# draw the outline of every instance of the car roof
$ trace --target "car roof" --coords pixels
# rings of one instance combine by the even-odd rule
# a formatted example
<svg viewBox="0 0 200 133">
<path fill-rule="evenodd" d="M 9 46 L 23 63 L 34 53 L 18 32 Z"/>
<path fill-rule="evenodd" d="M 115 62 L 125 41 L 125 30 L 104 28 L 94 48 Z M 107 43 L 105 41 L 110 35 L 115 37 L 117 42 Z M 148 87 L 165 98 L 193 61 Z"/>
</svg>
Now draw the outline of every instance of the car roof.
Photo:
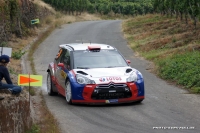
<svg viewBox="0 0 200 133">
<path fill-rule="evenodd" d="M 60 48 L 69 49 L 72 51 L 82 50 L 86 50 L 89 49 L 87 48 L 91 46 L 96 47 L 94 46 L 100 47 L 100 49 L 114 50 L 115 48 L 112 46 L 105 44 L 91 43 L 72 43 L 68 44 L 63 44 L 59 45 Z"/>
</svg>

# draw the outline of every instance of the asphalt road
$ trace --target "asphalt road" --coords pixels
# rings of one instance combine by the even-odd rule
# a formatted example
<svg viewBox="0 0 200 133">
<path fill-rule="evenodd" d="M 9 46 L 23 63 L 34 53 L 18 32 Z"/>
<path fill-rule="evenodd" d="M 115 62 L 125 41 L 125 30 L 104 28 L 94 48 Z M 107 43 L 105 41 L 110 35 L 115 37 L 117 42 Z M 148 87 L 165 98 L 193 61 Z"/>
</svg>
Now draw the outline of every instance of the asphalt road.
<svg viewBox="0 0 200 133">
<path fill-rule="evenodd" d="M 109 21 L 92 21 L 80 22 L 64 25 L 59 29 L 55 30 L 40 46 L 38 50 L 34 54 L 34 61 L 36 65 L 36 70 L 38 74 L 43 75 L 43 93 L 48 107 L 58 120 L 61 129 L 63 133 L 200 133 L 200 96 L 192 94 L 187 94 L 187 92 L 168 83 L 160 79 L 153 74 L 146 70 L 149 64 L 148 62 L 134 56 L 134 52 L 127 46 L 127 42 L 123 37 L 123 33 L 121 33 L 121 25 L 122 21 L 118 20 L 113 20 Z M 46 77 L 47 73 L 46 70 L 49 63 L 53 61 L 58 51 L 58 44 L 78 42 L 76 40 L 89 40 L 95 43 L 104 43 L 109 44 L 117 48 L 125 57 L 127 59 L 131 60 L 131 66 L 142 72 L 145 81 L 146 97 L 142 104 L 109 105 L 103 106 L 68 105 L 63 97 L 59 96 L 48 96 L 46 90 Z M 171 127 L 176 129 L 153 129 L 157 127 L 167 128 Z M 195 129 L 182 129 L 182 128 L 191 127 Z"/>
</svg>

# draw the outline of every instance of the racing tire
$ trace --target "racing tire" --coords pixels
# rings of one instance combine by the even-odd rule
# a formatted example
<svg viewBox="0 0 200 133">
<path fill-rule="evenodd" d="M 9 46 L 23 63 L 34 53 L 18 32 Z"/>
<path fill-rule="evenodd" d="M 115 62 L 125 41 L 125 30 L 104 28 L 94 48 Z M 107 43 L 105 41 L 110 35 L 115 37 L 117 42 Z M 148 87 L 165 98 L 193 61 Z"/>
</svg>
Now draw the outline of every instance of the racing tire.
<svg viewBox="0 0 200 133">
<path fill-rule="evenodd" d="M 48 71 L 47 78 L 47 89 L 48 95 L 52 96 L 57 94 L 57 93 L 53 91 L 53 85 L 51 77 L 51 73 L 49 72 Z"/>
<path fill-rule="evenodd" d="M 69 81 L 67 81 L 66 84 L 65 92 L 66 102 L 70 105 L 72 105 L 72 98 L 71 85 Z"/>
</svg>

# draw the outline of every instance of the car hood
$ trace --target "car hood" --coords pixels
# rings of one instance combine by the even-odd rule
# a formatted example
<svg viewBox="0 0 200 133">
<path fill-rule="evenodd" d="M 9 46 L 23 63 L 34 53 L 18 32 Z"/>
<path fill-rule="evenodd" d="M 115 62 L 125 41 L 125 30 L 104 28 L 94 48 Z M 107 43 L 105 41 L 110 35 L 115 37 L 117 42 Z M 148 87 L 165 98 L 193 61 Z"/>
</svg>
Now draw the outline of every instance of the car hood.
<svg viewBox="0 0 200 133">
<path fill-rule="evenodd" d="M 137 70 L 133 68 L 129 67 L 117 67 L 113 68 L 101 68 L 85 69 L 74 69 L 75 74 L 80 74 L 89 78 L 90 79 L 96 81 L 94 82 L 98 84 L 101 83 L 107 83 L 112 82 L 119 83 L 126 82 L 126 80 L 132 72 L 136 72 Z"/>
</svg>

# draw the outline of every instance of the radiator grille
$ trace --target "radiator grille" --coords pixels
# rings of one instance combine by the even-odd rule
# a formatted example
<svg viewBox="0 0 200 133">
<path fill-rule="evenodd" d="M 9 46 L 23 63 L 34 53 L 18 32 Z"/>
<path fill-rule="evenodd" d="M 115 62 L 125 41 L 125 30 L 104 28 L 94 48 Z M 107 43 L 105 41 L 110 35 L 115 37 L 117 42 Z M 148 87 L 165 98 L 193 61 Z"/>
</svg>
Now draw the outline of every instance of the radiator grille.
<svg viewBox="0 0 200 133">
<path fill-rule="evenodd" d="M 95 88 L 93 93 L 92 94 L 91 98 L 97 100 L 97 99 L 102 100 L 113 99 L 128 98 L 132 96 L 132 94 L 130 90 L 126 84 L 118 84 L 114 83 L 110 83 L 108 84 L 101 84 L 97 85 L 97 87 Z"/>
</svg>

